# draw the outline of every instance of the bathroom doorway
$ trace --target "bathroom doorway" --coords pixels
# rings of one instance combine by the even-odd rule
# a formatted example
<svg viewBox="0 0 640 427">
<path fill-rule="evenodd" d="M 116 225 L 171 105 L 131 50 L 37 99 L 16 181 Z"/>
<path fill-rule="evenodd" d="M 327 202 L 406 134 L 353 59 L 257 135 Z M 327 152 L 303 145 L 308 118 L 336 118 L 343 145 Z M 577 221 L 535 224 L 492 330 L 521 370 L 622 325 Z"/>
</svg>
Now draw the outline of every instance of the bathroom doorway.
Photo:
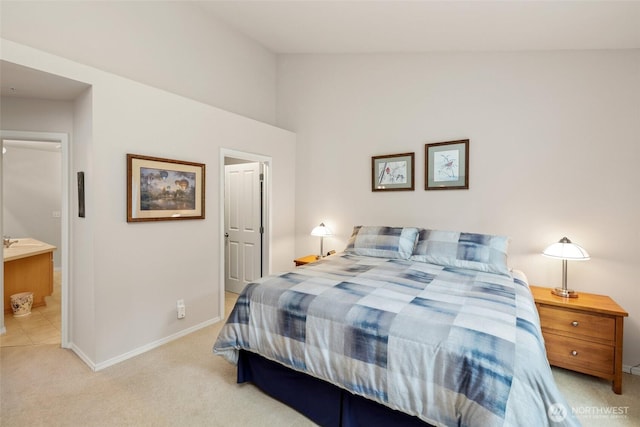
<svg viewBox="0 0 640 427">
<path fill-rule="evenodd" d="M 58 250 L 61 264 L 61 336 L 60 345 L 64 348 L 71 348 L 71 313 L 73 309 L 70 296 L 73 284 L 70 260 L 74 252 L 71 241 L 71 223 L 71 191 L 75 181 L 71 165 L 72 151 L 71 134 L 75 134 L 74 141 L 83 140 L 91 133 L 90 118 L 92 114 L 91 97 L 91 85 L 86 83 L 5 60 L 0 60 L 0 75 L 2 75 L 2 84 L 0 88 L 2 123 L 4 129 L 0 135 L 1 139 L 24 140 L 41 140 L 61 143 L 61 158 L 62 200 L 60 212 L 61 232 L 61 246 Z M 5 331 L 4 316 L 0 316 L 0 333 Z M 4 294 L 3 271 L 0 275 L 0 291 Z M 0 185 L 0 200 L 2 198 L 2 185 Z M 0 231 L 2 231 L 2 219 L 0 215 Z M 0 184 L 2 183 L 2 173 L 0 173 Z M 47 132 L 54 128 L 57 132 Z"/>
<path fill-rule="evenodd" d="M 46 344 L 56 344 L 64 346 L 68 339 L 67 330 L 68 291 L 69 227 L 69 158 L 68 135 L 63 133 L 6 131 L 0 132 L 2 144 L 2 201 L 3 211 L 1 228 L 4 235 L 10 234 L 11 240 L 23 238 L 33 238 L 56 247 L 54 262 L 54 285 L 52 295 L 45 298 L 47 306 L 33 307 L 31 315 L 16 319 L 9 313 L 4 313 L 2 325 L 6 333 L 0 339 L 3 346 Z M 1 288 L 4 296 L 4 280 Z M 3 305 L 3 312 L 8 308 Z"/>
</svg>

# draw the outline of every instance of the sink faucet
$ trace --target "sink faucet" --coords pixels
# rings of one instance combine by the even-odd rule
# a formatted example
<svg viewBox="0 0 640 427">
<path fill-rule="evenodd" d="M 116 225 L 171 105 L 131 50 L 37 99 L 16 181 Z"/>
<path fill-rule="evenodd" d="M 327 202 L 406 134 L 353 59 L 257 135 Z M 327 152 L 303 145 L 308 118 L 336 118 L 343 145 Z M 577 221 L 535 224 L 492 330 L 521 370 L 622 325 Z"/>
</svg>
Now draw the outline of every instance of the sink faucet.
<svg viewBox="0 0 640 427">
<path fill-rule="evenodd" d="M 11 241 L 11 238 L 8 236 L 3 236 L 3 244 L 5 248 L 8 248 L 13 244 L 17 242 L 17 240 Z"/>
</svg>

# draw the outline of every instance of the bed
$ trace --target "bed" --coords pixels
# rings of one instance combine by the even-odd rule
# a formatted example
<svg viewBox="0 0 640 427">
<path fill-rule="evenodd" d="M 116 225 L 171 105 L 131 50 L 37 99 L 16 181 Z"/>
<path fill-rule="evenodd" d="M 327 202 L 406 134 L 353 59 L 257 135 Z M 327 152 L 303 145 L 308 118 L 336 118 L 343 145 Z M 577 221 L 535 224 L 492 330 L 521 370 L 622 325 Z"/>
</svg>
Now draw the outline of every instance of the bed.
<svg viewBox="0 0 640 427">
<path fill-rule="evenodd" d="M 330 426 L 383 425 L 485 426 L 569 426 L 580 425 L 554 383 L 546 355 L 537 312 L 524 273 L 510 270 L 507 264 L 507 237 L 406 227 L 356 226 L 344 252 L 281 274 L 268 276 L 246 286 L 216 340 L 212 351 L 238 366 L 238 382 L 251 381 L 272 396 L 294 407 L 318 424 Z"/>
</svg>

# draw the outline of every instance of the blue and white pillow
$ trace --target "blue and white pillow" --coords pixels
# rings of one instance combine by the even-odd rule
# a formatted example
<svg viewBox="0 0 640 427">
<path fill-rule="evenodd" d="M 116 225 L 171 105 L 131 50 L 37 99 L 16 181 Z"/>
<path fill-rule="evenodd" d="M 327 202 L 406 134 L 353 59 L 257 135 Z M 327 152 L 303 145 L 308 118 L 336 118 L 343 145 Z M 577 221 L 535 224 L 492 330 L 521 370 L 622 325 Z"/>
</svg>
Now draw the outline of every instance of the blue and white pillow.
<svg viewBox="0 0 640 427">
<path fill-rule="evenodd" d="M 350 252 L 358 255 L 387 258 L 402 259 L 408 259 L 413 253 L 418 233 L 418 228 L 412 227 L 359 226 L 355 226 L 352 234 L 347 244 L 345 252 Z"/>
<path fill-rule="evenodd" d="M 421 229 L 419 233 L 418 240 L 413 254 L 409 259 L 445 266 L 458 267 L 506 275 L 510 274 L 507 261 L 508 237 L 483 234 Z"/>
</svg>

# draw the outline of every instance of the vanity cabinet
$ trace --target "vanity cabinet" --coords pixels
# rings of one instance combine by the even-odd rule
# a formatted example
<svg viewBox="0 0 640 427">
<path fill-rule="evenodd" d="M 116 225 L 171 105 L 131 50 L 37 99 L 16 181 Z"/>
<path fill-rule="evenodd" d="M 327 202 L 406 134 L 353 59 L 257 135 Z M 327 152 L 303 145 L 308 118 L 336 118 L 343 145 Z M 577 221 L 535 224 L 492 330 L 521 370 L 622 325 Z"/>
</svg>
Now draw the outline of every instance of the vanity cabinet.
<svg viewBox="0 0 640 427">
<path fill-rule="evenodd" d="M 34 301 L 32 307 L 46 306 L 45 297 L 51 295 L 53 291 L 53 252 L 57 247 L 32 239 L 17 239 L 19 243 L 4 249 L 4 313 L 12 313 L 10 298 L 11 295 L 23 292 L 33 292 Z"/>
</svg>

